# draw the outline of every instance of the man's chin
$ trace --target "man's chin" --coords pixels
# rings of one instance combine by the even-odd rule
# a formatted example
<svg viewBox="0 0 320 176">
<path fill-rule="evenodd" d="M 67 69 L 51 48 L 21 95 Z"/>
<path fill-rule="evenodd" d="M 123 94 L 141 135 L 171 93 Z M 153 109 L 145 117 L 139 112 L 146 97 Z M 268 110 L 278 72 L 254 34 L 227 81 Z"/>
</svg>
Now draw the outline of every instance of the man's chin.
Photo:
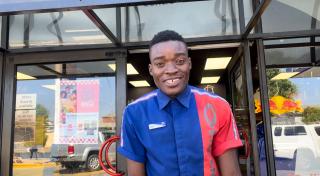
<svg viewBox="0 0 320 176">
<path fill-rule="evenodd" d="M 162 90 L 162 92 L 163 92 L 168 96 L 173 98 L 177 96 L 178 94 L 182 92 L 181 88 L 177 87 L 173 88 L 167 88 Z"/>
</svg>

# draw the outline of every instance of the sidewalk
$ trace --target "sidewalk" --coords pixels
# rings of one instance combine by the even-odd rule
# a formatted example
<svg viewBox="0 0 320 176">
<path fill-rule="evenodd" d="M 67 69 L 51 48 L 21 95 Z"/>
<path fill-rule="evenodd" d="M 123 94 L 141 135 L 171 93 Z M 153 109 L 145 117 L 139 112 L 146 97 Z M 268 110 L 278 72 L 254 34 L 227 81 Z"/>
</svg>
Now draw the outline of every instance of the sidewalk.
<svg viewBox="0 0 320 176">
<path fill-rule="evenodd" d="M 13 168 L 30 168 L 47 167 L 53 167 L 57 166 L 57 164 L 49 159 L 49 158 L 27 159 L 22 159 L 16 158 L 18 159 L 14 159 Z"/>
</svg>

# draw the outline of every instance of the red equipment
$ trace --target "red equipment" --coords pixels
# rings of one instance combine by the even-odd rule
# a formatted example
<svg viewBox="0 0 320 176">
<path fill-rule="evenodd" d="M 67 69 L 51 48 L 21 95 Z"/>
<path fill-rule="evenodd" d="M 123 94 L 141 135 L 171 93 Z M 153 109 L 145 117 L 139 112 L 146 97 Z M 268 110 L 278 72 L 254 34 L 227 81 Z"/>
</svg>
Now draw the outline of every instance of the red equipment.
<svg viewBox="0 0 320 176">
<path fill-rule="evenodd" d="M 111 137 L 103 143 L 99 151 L 99 161 L 100 165 L 104 171 L 108 174 L 112 176 L 122 176 L 125 174 L 123 173 L 117 173 L 116 168 L 112 166 L 112 165 L 108 157 L 109 149 L 112 144 L 113 143 L 120 139 L 120 137 L 118 136 L 113 136 Z M 102 160 L 103 158 L 103 153 L 105 147 L 105 158 L 107 165 L 110 169 L 107 168 L 104 164 Z"/>
<path fill-rule="evenodd" d="M 250 152 L 251 148 L 249 143 L 249 139 L 248 135 L 246 131 L 242 129 L 239 129 L 239 133 L 240 135 L 243 139 L 245 143 L 244 145 L 245 151 L 245 155 L 244 155 L 238 156 L 243 159 L 247 159 L 250 155 Z"/>
</svg>

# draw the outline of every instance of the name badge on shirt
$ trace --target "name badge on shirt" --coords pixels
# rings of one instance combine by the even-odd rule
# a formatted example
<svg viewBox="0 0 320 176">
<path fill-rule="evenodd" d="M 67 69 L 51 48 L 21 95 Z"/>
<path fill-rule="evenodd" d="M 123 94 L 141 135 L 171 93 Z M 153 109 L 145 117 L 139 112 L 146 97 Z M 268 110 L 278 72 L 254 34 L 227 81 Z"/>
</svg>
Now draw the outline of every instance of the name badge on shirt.
<svg viewBox="0 0 320 176">
<path fill-rule="evenodd" d="M 157 129 L 158 128 L 162 128 L 166 126 L 166 123 L 165 122 L 161 122 L 159 123 L 155 123 L 149 124 L 149 130 Z"/>
</svg>

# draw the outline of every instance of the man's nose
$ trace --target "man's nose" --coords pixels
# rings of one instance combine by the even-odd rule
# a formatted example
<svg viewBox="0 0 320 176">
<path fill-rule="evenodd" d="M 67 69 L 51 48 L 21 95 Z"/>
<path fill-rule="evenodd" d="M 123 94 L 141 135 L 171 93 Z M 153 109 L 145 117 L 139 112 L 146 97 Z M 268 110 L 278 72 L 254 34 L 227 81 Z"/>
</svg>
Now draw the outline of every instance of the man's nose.
<svg viewBox="0 0 320 176">
<path fill-rule="evenodd" d="M 177 72 L 178 70 L 175 63 L 171 63 L 167 65 L 165 72 L 168 74 L 173 74 Z"/>
</svg>

